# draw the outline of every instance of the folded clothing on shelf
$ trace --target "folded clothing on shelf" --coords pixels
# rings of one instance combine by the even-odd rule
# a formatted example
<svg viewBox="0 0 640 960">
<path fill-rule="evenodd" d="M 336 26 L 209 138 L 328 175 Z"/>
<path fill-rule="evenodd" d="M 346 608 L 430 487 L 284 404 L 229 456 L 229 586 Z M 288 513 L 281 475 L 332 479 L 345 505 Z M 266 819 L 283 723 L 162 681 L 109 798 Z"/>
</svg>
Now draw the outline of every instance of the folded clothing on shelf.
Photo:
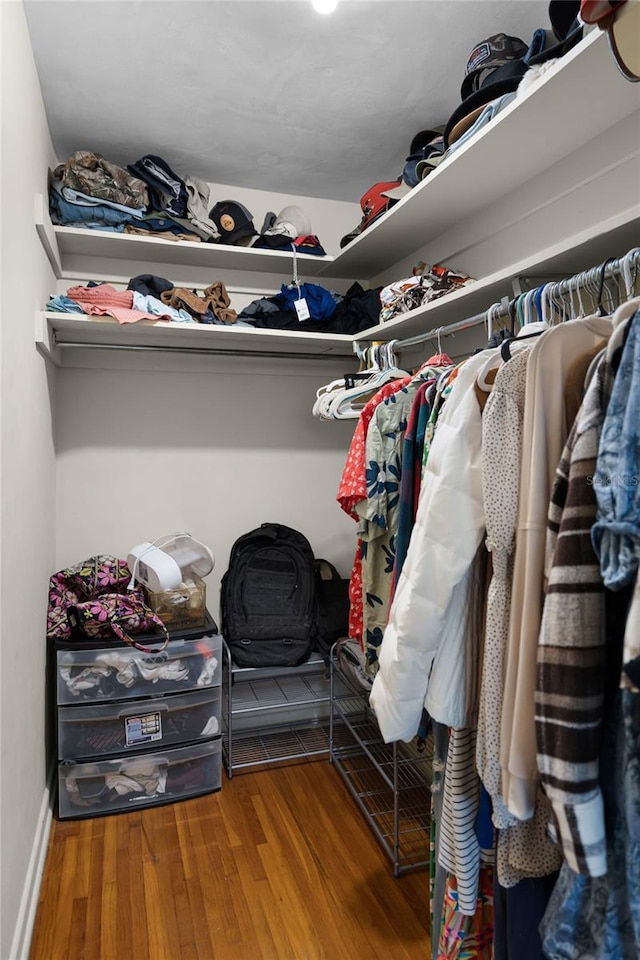
<svg viewBox="0 0 640 960">
<path fill-rule="evenodd" d="M 475 282 L 472 278 L 448 268 L 420 263 L 415 267 L 413 276 L 391 283 L 382 289 L 380 293 L 381 308 L 380 315 L 380 322 L 385 322 L 400 314 L 422 306 L 470 283 Z"/>
<path fill-rule="evenodd" d="M 101 201 L 107 201 L 138 210 L 146 210 L 149 204 L 149 196 L 146 184 L 140 179 L 118 165 L 93 152 L 80 150 L 76 152 L 64 162 L 58 165 L 53 172 L 53 177 L 61 182 L 63 187 L 67 187 Z"/>
</svg>

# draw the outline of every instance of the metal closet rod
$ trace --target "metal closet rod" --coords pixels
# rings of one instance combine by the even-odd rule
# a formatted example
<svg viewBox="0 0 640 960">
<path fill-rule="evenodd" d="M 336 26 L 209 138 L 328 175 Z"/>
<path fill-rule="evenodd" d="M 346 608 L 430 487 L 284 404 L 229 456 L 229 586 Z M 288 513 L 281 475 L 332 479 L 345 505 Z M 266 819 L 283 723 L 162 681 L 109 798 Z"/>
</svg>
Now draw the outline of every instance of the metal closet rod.
<svg viewBox="0 0 640 960">
<path fill-rule="evenodd" d="M 68 341 L 56 338 L 54 346 L 69 349 L 77 349 L 123 351 L 127 353 L 135 352 L 180 353 L 187 355 L 216 356 L 248 358 L 268 358 L 293 360 L 297 359 L 316 360 L 344 360 L 353 359 L 353 354 L 331 353 L 317 353 L 275 350 L 264 350 L 254 349 L 248 350 L 199 347 L 187 347 L 163 345 L 134 345 Z"/>
<path fill-rule="evenodd" d="M 449 335 L 487 322 L 490 314 L 492 320 L 507 319 L 512 305 L 518 297 L 510 300 L 505 296 L 500 303 L 496 303 L 474 316 L 452 324 L 435 328 L 425 333 L 401 340 L 391 341 L 394 351 L 398 351 L 419 345 L 428 340 L 432 340 L 438 336 Z M 606 281 L 621 276 L 624 265 L 632 262 L 636 271 L 640 263 L 640 248 L 634 248 L 622 257 L 614 259 L 554 283 L 554 293 L 559 296 L 570 293 L 587 284 L 597 282 L 602 278 Z"/>
</svg>

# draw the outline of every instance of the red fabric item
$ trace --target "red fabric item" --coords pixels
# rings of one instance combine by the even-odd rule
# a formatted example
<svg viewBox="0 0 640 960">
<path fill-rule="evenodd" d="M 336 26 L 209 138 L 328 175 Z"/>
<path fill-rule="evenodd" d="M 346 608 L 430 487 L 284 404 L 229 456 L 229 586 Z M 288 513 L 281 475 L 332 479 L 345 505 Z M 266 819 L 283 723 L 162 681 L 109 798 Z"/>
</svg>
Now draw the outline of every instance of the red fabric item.
<svg viewBox="0 0 640 960">
<path fill-rule="evenodd" d="M 396 188 L 402 184 L 402 179 L 386 182 L 380 182 L 373 184 L 361 198 L 360 203 L 363 214 L 361 225 L 362 230 L 366 229 L 369 225 L 398 201 L 385 195 L 385 191 Z"/>
<path fill-rule="evenodd" d="M 108 284 L 100 284 L 94 287 L 75 286 L 68 289 L 66 295 L 80 305 L 85 313 L 89 315 L 106 315 L 114 317 L 121 324 L 134 323 L 143 319 L 160 320 L 171 320 L 170 315 L 153 315 L 133 309 L 133 291 L 119 291 Z"/>
<path fill-rule="evenodd" d="M 591 24 L 598 23 L 608 17 L 627 1 L 625 0 L 581 0 L 580 9 L 580 17 L 583 22 Z"/>
</svg>

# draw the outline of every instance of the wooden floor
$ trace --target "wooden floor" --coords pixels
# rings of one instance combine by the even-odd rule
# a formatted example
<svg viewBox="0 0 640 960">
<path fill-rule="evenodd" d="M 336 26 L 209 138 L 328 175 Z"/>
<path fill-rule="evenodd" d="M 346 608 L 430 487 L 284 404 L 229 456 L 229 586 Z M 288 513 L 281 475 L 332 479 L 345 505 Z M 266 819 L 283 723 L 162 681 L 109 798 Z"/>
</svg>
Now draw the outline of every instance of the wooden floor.
<svg viewBox="0 0 640 960">
<path fill-rule="evenodd" d="M 335 770 L 325 761 L 223 777 L 223 789 L 216 794 L 155 809 L 83 821 L 54 821 L 29 960 L 428 960 L 428 878 L 424 870 L 394 879 L 390 865 Z"/>
</svg>

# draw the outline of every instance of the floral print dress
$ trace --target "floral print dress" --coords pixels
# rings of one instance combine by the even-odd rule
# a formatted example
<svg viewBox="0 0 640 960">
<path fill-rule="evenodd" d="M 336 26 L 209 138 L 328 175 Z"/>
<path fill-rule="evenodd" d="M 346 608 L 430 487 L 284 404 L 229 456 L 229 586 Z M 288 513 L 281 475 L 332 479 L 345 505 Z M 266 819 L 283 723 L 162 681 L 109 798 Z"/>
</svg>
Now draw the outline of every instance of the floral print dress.
<svg viewBox="0 0 640 960">
<path fill-rule="evenodd" d="M 365 406 L 361 413 L 356 426 L 337 493 L 337 500 L 343 510 L 358 522 L 359 518 L 356 508 L 358 504 L 367 499 L 366 456 L 366 443 L 369 425 L 376 409 L 383 401 L 392 396 L 411 380 L 409 377 L 386 383 Z M 349 597 L 350 601 L 349 636 L 364 646 L 362 568 L 363 550 L 362 540 L 358 539 L 354 563 L 350 579 Z"/>
<path fill-rule="evenodd" d="M 415 377 L 390 396 L 385 397 L 375 410 L 369 426 L 366 442 L 366 499 L 360 501 L 355 508 L 360 519 L 358 533 L 362 546 L 362 574 L 365 668 L 372 677 L 377 672 L 378 651 L 387 622 L 390 604 L 396 553 L 403 446 L 411 406 L 423 380 Z"/>
</svg>

